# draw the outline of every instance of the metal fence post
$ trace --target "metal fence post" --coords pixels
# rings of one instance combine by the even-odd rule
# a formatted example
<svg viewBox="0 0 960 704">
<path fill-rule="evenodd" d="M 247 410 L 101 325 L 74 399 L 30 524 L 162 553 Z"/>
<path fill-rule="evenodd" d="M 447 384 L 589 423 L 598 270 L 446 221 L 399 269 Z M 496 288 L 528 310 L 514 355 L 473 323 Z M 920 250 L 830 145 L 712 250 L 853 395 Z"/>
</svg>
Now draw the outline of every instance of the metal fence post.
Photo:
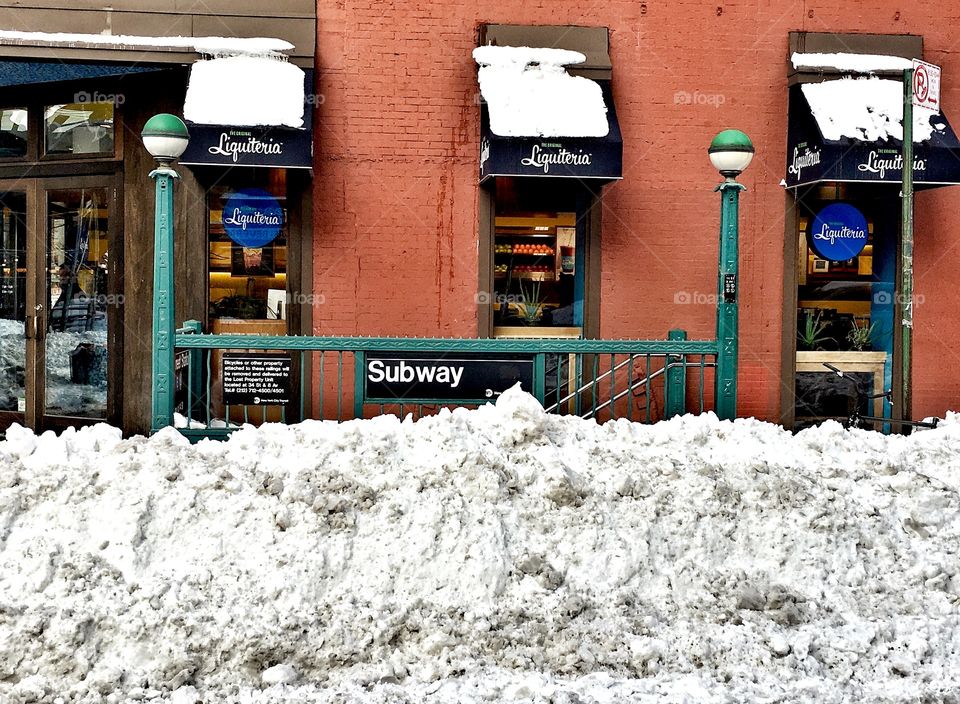
<svg viewBox="0 0 960 704">
<path fill-rule="evenodd" d="M 174 231 L 173 210 L 174 206 L 173 187 L 174 179 L 178 177 L 175 171 L 166 164 L 151 172 L 150 176 L 156 180 L 156 211 L 154 257 L 153 328 L 152 351 L 152 415 L 151 428 L 154 432 L 173 424 L 175 359 L 174 354 L 174 341 L 175 335 L 173 291 L 174 287 Z"/>
<path fill-rule="evenodd" d="M 738 348 L 738 211 L 740 193 L 746 187 L 729 178 L 715 189 L 721 193 L 721 214 L 717 317 L 717 338 L 718 350 L 715 385 L 715 408 L 718 418 L 731 420 L 736 417 Z"/>
<path fill-rule="evenodd" d="M 189 354 L 189 370 L 188 375 L 189 391 L 188 398 L 192 400 L 192 406 L 185 409 L 188 420 L 194 418 L 195 410 L 210 402 L 203 398 L 203 380 L 201 366 L 202 350 L 190 349 Z M 195 320 L 188 320 L 183 323 L 183 329 L 190 331 L 190 334 L 202 334 L 202 322 Z"/>
<path fill-rule="evenodd" d="M 665 408 L 665 417 L 668 418 L 679 415 L 683 415 L 686 411 L 685 399 L 686 389 L 686 363 L 684 355 L 666 355 Z M 668 340 L 687 340 L 687 332 L 681 329 L 669 330 Z"/>
</svg>

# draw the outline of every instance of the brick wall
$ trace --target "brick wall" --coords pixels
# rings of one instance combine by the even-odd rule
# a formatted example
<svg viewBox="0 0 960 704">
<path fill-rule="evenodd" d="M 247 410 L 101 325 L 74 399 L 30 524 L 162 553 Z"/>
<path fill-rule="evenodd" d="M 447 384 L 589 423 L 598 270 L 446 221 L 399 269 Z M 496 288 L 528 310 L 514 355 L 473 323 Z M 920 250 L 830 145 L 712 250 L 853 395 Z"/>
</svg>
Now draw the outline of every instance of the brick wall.
<svg viewBox="0 0 960 704">
<path fill-rule="evenodd" d="M 478 119 L 476 68 L 470 56 L 481 23 L 568 24 L 610 27 L 613 87 L 624 140 L 624 180 L 606 188 L 603 227 L 601 336 L 607 337 L 662 337 L 671 327 L 684 327 L 693 338 L 713 336 L 714 308 L 705 298 L 715 291 L 719 200 L 711 190 L 719 178 L 706 157 L 706 147 L 719 129 L 736 126 L 751 135 L 759 153 L 742 179 L 747 187 L 741 210 L 741 414 L 776 419 L 779 415 L 784 213 L 784 194 L 778 184 L 784 175 L 787 107 L 786 74 L 787 33 L 792 30 L 924 34 L 926 59 L 943 65 L 945 111 L 960 125 L 960 68 L 954 34 L 960 7 L 935 2 L 754 0 L 750 2 L 568 1 L 459 3 L 448 0 L 385 2 L 321 2 L 318 7 L 318 90 L 325 98 L 318 111 L 315 212 L 315 286 L 327 299 L 314 313 L 317 334 L 477 335 Z M 953 282 L 960 246 L 957 218 L 960 188 L 921 194 L 917 200 L 916 289 L 925 302 L 916 308 L 916 412 L 940 412 L 960 405 L 960 364 L 954 362 L 960 319 Z"/>
</svg>

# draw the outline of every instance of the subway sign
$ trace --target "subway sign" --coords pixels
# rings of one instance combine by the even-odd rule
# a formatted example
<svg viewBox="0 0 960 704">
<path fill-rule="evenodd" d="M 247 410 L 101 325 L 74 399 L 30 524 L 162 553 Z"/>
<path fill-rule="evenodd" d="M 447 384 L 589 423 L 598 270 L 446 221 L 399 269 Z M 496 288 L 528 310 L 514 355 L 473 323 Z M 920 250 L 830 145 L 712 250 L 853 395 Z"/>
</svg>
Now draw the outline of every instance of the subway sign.
<svg viewBox="0 0 960 704">
<path fill-rule="evenodd" d="M 364 401 L 368 403 L 483 403 L 494 399 L 519 382 L 524 392 L 533 393 L 534 355 L 495 354 L 491 355 L 469 354 L 366 352 L 362 371 L 363 375 Z"/>
</svg>

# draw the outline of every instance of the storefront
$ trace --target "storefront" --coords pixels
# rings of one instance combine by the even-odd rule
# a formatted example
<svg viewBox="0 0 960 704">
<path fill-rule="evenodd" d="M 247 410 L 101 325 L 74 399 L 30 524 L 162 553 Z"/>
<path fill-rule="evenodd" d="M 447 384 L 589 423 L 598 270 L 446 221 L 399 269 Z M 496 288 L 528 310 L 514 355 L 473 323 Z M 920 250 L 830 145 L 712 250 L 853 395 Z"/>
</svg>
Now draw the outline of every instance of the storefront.
<svg viewBox="0 0 960 704">
<path fill-rule="evenodd" d="M 184 159 L 176 192 L 176 320 L 198 319 L 209 329 L 235 319 L 235 327 L 267 325 L 276 333 L 299 332 L 310 320 L 294 302 L 309 269 L 312 157 L 311 106 L 315 5 L 303 2 L 278 16 L 252 10 L 242 17 L 219 2 L 189 12 L 160 0 L 101 11 L 41 8 L 12 9 L 11 31 L 0 31 L 0 348 L 0 427 L 17 421 L 41 430 L 106 420 L 134 433 L 149 427 L 154 185 L 148 174 L 154 164 L 138 138 L 144 122 L 158 112 L 193 115 L 191 159 Z M 243 106 L 254 88 L 274 107 L 280 94 L 290 97 L 293 80 L 299 116 L 271 121 L 260 110 Z M 240 74 L 232 64 L 278 66 L 284 80 L 263 81 L 262 75 Z M 191 86 L 203 80 L 202 95 L 211 93 L 211 81 L 221 83 L 216 106 L 207 100 L 191 107 Z M 253 22 L 276 31 L 275 39 L 236 39 Z M 155 27 L 170 27 L 174 36 L 154 36 Z M 192 28 L 197 35 L 177 36 L 178 28 Z M 89 34 L 56 34 L 86 28 Z"/>
<path fill-rule="evenodd" d="M 600 213 L 604 185 L 622 178 L 622 143 L 611 87 L 612 72 L 607 28 L 489 25 L 481 30 L 481 47 L 473 53 L 478 65 L 481 96 L 480 177 L 481 196 L 480 243 L 480 292 L 487 292 L 480 315 L 480 335 L 498 337 L 597 337 L 599 329 L 599 295 L 601 223 Z"/>
<path fill-rule="evenodd" d="M 875 395 L 893 389 L 892 396 L 865 402 L 862 413 L 888 418 L 902 417 L 902 317 L 906 299 L 902 292 L 901 209 L 903 84 L 903 69 L 922 54 L 922 37 L 898 38 L 892 55 L 890 38 L 873 37 L 852 42 L 841 36 L 820 37 L 794 34 L 790 45 L 812 47 L 792 54 L 794 71 L 789 89 L 789 127 L 785 184 L 796 199 L 788 221 L 795 229 L 787 244 L 785 270 L 791 273 L 785 293 L 785 320 L 796 320 L 794 340 L 786 340 L 785 385 L 796 389 L 790 400 L 796 428 L 849 413 L 855 394 L 849 380 L 836 377 L 823 364 L 830 363 Z M 917 190 L 930 189 L 960 183 L 960 141 L 942 112 L 918 107 L 914 115 L 914 179 Z M 853 44 L 859 53 L 839 52 Z"/>
</svg>

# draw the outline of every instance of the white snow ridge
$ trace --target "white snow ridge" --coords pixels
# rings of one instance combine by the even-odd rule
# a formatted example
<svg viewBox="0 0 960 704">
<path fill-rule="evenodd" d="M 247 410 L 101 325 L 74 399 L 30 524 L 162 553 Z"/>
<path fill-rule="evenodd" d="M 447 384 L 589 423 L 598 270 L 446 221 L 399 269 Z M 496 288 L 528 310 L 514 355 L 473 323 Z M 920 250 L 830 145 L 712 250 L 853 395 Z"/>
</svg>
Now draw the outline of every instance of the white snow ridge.
<svg viewBox="0 0 960 704">
<path fill-rule="evenodd" d="M 545 414 L 534 400 L 514 389 L 493 406 L 450 412 L 416 422 L 393 418 L 242 429 L 227 442 L 190 445 L 173 430 L 127 441 L 107 425 L 42 437 L 14 426 L 0 445 L 0 702 L 246 704 L 290 702 L 465 703 L 774 702 L 834 703 L 955 702 L 960 698 L 960 425 L 953 416 L 944 427 L 905 438 L 844 430 L 832 423 L 794 436 L 768 423 L 689 416 L 650 426 L 617 421 L 602 424 Z"/>
</svg>

